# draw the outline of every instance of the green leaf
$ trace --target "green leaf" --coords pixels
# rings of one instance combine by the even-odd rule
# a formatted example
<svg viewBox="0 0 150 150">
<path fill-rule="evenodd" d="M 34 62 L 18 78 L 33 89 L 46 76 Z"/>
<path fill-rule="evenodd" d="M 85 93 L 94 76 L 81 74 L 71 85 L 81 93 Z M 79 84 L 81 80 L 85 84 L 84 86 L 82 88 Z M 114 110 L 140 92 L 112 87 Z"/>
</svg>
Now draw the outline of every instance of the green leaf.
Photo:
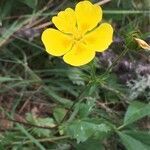
<svg viewBox="0 0 150 150">
<path fill-rule="evenodd" d="M 16 78 L 4 77 L 0 77 L 0 82 L 4 82 L 13 81 L 17 81 L 20 80 Z"/>
<path fill-rule="evenodd" d="M 1 143 L 0 144 L 0 149 L 3 150 L 5 149 Z"/>
<path fill-rule="evenodd" d="M 93 107 L 94 107 L 95 103 L 95 99 L 91 97 L 87 97 L 87 99 L 86 103 L 82 103 L 77 105 L 76 107 L 79 107 L 79 113 L 78 111 L 80 118 L 82 118 L 87 117 L 90 113 L 91 112 Z"/>
<path fill-rule="evenodd" d="M 2 23 L 3 18 L 10 14 L 11 12 L 12 9 L 13 11 L 13 6 L 12 8 L 13 4 L 13 0 L 5 1 L 5 0 L 1 2 L 0 3 L 0 22 L 2 25 L 1 21 Z"/>
<path fill-rule="evenodd" d="M 23 21 L 17 20 L 12 23 L 9 27 L 8 26 L 6 30 L 2 35 L 1 37 L 0 35 L 0 47 L 15 33 L 17 31 L 30 20 L 30 19 L 30 18 Z"/>
<path fill-rule="evenodd" d="M 54 120 L 51 118 L 38 118 L 35 116 L 29 113 L 28 113 L 26 118 L 28 122 L 34 125 L 40 126 L 43 127 L 55 127 Z M 46 129 L 33 127 L 32 129 L 31 129 L 34 134 L 40 137 L 49 137 L 51 135 L 51 131 L 50 129 Z"/>
<path fill-rule="evenodd" d="M 89 137 L 93 136 L 97 136 L 99 134 L 108 133 L 110 131 L 110 127 L 107 127 L 109 126 L 103 123 L 99 124 L 97 124 L 89 121 L 83 120 L 77 120 L 73 122 L 72 123 L 65 126 L 65 130 L 67 134 L 73 138 L 75 138 L 77 141 L 77 143 L 86 141 Z"/>
<path fill-rule="evenodd" d="M 135 101 L 131 103 L 128 108 L 124 118 L 124 125 L 127 125 L 132 123 L 142 118 L 143 117 L 148 116 L 146 115 L 150 115 L 150 104 L 146 104 L 141 102 Z"/>
<path fill-rule="evenodd" d="M 40 150 L 44 150 L 46 149 L 42 146 L 44 145 L 40 145 L 42 144 L 32 136 L 24 127 L 18 124 L 17 125 L 17 126 L 23 134 L 24 134 L 36 145 L 39 149 Z"/>
<path fill-rule="evenodd" d="M 149 150 L 150 147 L 147 146 L 142 143 L 141 141 L 137 140 L 130 136 L 124 133 L 120 132 L 118 133 L 124 146 L 125 146 L 127 150 Z"/>
<path fill-rule="evenodd" d="M 53 112 L 54 117 L 58 123 L 60 123 L 64 117 L 66 113 L 66 110 L 63 108 L 55 108 Z"/>
<path fill-rule="evenodd" d="M 83 77 L 84 75 L 82 71 L 76 68 L 69 68 L 66 73 L 67 73 L 68 78 L 74 83 L 72 84 L 81 85 L 85 85 L 85 79 Z"/>
<path fill-rule="evenodd" d="M 129 135 L 130 136 L 140 141 L 145 144 L 150 146 L 150 133 L 145 131 L 146 132 L 142 131 L 133 131 L 127 130 L 129 131 L 123 131 L 124 133 Z"/>
<path fill-rule="evenodd" d="M 38 1 L 39 0 L 23 0 L 22 2 L 24 3 L 31 8 L 34 9 L 36 8 Z"/>
<path fill-rule="evenodd" d="M 88 139 L 88 140 L 75 146 L 76 148 L 76 150 L 105 150 L 104 146 L 101 144 L 99 140 L 92 139 Z"/>
<path fill-rule="evenodd" d="M 65 98 L 64 98 L 60 96 L 59 95 L 57 92 L 58 91 L 55 91 L 50 88 L 45 86 L 44 88 L 43 86 L 44 93 L 50 97 L 51 97 L 53 101 L 58 102 L 66 106 L 66 107 L 70 107 L 72 104 L 72 103 L 69 99 Z"/>
</svg>

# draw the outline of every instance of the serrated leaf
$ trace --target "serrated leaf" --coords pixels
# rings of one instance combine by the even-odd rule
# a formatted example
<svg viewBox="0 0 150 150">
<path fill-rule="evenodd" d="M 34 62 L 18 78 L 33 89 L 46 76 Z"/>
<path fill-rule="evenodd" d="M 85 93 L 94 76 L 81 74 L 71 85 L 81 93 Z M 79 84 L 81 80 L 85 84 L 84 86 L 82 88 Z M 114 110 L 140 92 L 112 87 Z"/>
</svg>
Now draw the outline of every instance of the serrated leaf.
<svg viewBox="0 0 150 150">
<path fill-rule="evenodd" d="M 142 143 L 141 141 L 137 140 L 130 136 L 124 133 L 120 132 L 118 133 L 124 146 L 125 146 L 127 150 L 149 150 L 150 147 L 147 146 Z"/>
<path fill-rule="evenodd" d="M 104 123 L 98 124 L 83 120 L 77 120 L 73 122 L 67 126 L 65 128 L 66 133 L 73 138 L 75 138 L 77 141 L 77 143 L 86 141 L 89 137 L 97 135 L 96 136 L 98 135 L 96 134 L 100 134 L 105 132 L 106 134 L 109 130 L 110 132 L 110 128 L 105 124 Z"/>
<path fill-rule="evenodd" d="M 85 85 L 85 79 L 83 78 L 83 74 L 84 75 L 82 71 L 76 68 L 72 68 L 68 70 L 67 69 L 67 74 L 69 78 L 73 83 L 73 84 L 80 85 Z"/>
<path fill-rule="evenodd" d="M 150 104 L 145 104 L 141 102 L 135 101 L 131 103 L 128 108 L 124 118 L 124 125 L 127 125 L 132 123 L 148 115 L 150 115 Z"/>
<path fill-rule="evenodd" d="M 41 126 L 50 127 L 55 127 L 56 126 L 53 119 L 51 118 L 37 118 L 36 123 Z"/>
<path fill-rule="evenodd" d="M 26 119 L 28 122 L 34 125 L 44 127 L 55 127 L 55 124 L 53 119 L 51 118 L 38 118 L 35 116 L 29 113 L 28 112 Z M 33 133 L 40 137 L 49 137 L 51 134 L 51 130 L 49 129 L 45 129 L 33 127 L 32 129 L 31 129 Z"/>
</svg>

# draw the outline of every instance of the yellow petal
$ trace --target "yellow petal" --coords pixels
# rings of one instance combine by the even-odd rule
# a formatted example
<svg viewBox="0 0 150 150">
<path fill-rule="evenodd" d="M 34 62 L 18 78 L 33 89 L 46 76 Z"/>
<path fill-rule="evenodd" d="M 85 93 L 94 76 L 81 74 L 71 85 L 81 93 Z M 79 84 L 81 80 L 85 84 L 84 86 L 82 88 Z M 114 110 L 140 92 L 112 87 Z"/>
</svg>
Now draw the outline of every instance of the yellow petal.
<svg viewBox="0 0 150 150">
<path fill-rule="evenodd" d="M 150 50 L 150 45 L 149 45 L 143 40 L 138 38 L 134 38 L 141 48 L 142 48 L 146 50 Z"/>
<path fill-rule="evenodd" d="M 90 49 L 85 45 L 81 43 L 76 43 L 78 44 L 75 44 L 73 48 L 71 49 L 73 50 L 71 50 L 65 54 L 63 58 L 65 62 L 73 66 L 79 66 L 84 65 L 90 62 L 95 56 L 95 51 Z"/>
<path fill-rule="evenodd" d="M 52 55 L 57 56 L 61 56 L 65 54 L 69 49 L 70 51 L 70 49 L 72 45 L 72 40 L 70 36 L 64 34 L 57 30 L 50 28 L 46 29 L 42 34 L 42 42 L 43 42 L 47 52 Z"/>
<path fill-rule="evenodd" d="M 101 21 L 102 17 L 102 11 L 101 7 L 95 4 L 96 5 L 94 5 L 88 1 L 81 1 L 83 2 L 79 2 L 76 6 L 75 11 L 77 19 L 77 22 L 78 28 L 82 33 L 86 33 L 86 32 L 91 30 L 95 27 L 96 27 L 99 22 Z"/>
<path fill-rule="evenodd" d="M 74 10 L 70 8 L 68 8 L 64 11 L 62 11 L 58 13 L 58 15 L 52 18 L 52 21 L 59 30 L 66 33 L 73 33 L 74 31 L 75 29 L 76 31 L 76 16 Z"/>
<path fill-rule="evenodd" d="M 86 34 L 84 38 L 84 42 L 91 48 L 89 49 L 93 49 L 98 52 L 101 52 L 107 49 L 112 42 L 113 34 L 113 29 L 110 24 L 106 23 L 101 24 L 98 28 L 97 28 L 93 31 L 89 32 L 91 33 Z"/>
</svg>

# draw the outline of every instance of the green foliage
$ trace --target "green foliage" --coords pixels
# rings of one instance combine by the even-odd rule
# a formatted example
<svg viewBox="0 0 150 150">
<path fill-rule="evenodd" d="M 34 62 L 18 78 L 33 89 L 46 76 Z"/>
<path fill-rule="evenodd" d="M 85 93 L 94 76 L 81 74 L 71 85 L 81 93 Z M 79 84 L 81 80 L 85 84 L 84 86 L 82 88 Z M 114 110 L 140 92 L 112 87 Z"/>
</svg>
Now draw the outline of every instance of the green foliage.
<svg viewBox="0 0 150 150">
<path fill-rule="evenodd" d="M 95 123 L 89 120 L 77 120 L 69 124 L 65 127 L 64 128 L 66 129 L 64 129 L 67 134 L 68 135 L 77 140 L 77 143 L 83 142 L 87 140 L 88 138 L 93 137 L 99 137 L 104 134 L 108 133 L 110 131 L 110 127 L 107 125 L 103 123 Z"/>
<path fill-rule="evenodd" d="M 55 127 L 55 124 L 53 119 L 51 118 L 38 118 L 35 116 L 29 113 L 28 113 L 26 118 L 28 122 L 32 124 L 33 125 L 39 126 L 42 127 L 48 127 L 52 128 L 50 127 Z M 32 127 L 31 129 L 31 133 L 32 132 L 39 137 L 50 137 L 51 133 L 51 130 L 49 129 L 40 128 Z"/>
<path fill-rule="evenodd" d="M 18 127 L 23 134 L 27 136 L 27 138 L 31 140 L 40 150 L 45 150 L 44 146 L 31 135 L 23 126 L 18 125 Z"/>
<path fill-rule="evenodd" d="M 127 130 L 128 131 L 124 131 L 124 133 L 140 141 L 145 144 L 145 145 L 150 146 L 150 133 L 146 131 L 133 131 L 135 130 L 131 131 Z"/>
<path fill-rule="evenodd" d="M 124 118 L 124 125 L 127 125 L 132 123 L 148 115 L 150 115 L 150 104 L 145 104 L 141 102 L 135 101 L 131 103 L 128 108 Z"/>
<path fill-rule="evenodd" d="M 24 0 L 20 2 L 24 3 L 31 8 L 34 9 L 36 8 L 38 1 L 39 0 Z"/>
<path fill-rule="evenodd" d="M 77 110 L 78 108 L 78 114 L 80 118 L 84 118 L 88 117 L 88 115 L 92 112 L 93 108 L 95 105 L 95 99 L 90 97 L 87 97 L 87 99 L 86 103 L 77 104 L 76 107 Z"/>
<path fill-rule="evenodd" d="M 81 85 L 85 85 L 84 73 L 82 72 L 83 71 L 76 68 L 71 68 L 69 69 L 68 69 L 67 73 L 69 78 L 73 83 L 74 84 Z"/>
<path fill-rule="evenodd" d="M 145 150 L 149 150 L 150 146 L 145 145 L 145 144 L 138 140 L 124 133 L 119 132 L 119 136 L 120 136 L 122 142 L 126 148 L 128 150 L 136 150 L 134 149 L 138 150 L 142 150 L 140 149 Z"/>
<path fill-rule="evenodd" d="M 102 142 L 101 144 L 99 140 L 92 139 L 90 139 L 86 141 L 77 145 L 76 146 L 76 150 L 104 150 L 105 149 L 103 145 L 102 146 Z"/>
<path fill-rule="evenodd" d="M 55 108 L 53 112 L 54 117 L 57 122 L 60 123 L 63 119 L 66 113 L 66 110 L 65 109 L 60 107 L 61 108 Z"/>
<path fill-rule="evenodd" d="M 50 22 L 52 16 L 54 16 L 59 10 L 63 10 L 67 7 L 74 7 L 78 1 L 74 0 L 66 1 L 53 0 L 48 1 L 30 0 L 1 0 L 0 3 L 0 150 L 48 150 L 105 150 L 118 150 L 150 150 L 149 119 L 150 114 L 149 93 L 149 73 L 141 75 L 136 69 L 136 64 L 140 63 L 141 69 L 145 62 L 149 65 L 149 52 L 145 52 L 139 48 L 133 38 L 135 36 L 140 37 L 149 42 L 149 37 L 148 24 L 149 26 L 148 0 L 140 1 L 130 0 L 122 1 L 115 0 L 103 5 L 104 15 L 107 21 L 111 23 L 114 28 L 114 42 L 110 47 L 108 51 L 108 58 L 103 63 L 103 58 L 106 53 L 97 55 L 97 58 L 91 63 L 82 67 L 72 67 L 65 64 L 62 60 L 47 54 L 41 42 L 41 33 L 45 28 L 54 27 Z M 124 60 L 130 66 L 126 69 L 123 65 L 120 70 L 120 63 Z M 122 82 L 121 77 L 125 78 L 127 73 L 127 82 Z M 93 0 L 92 2 L 100 2 L 97 0 Z M 109 51 L 114 52 L 109 55 Z M 130 70 L 132 66 L 134 70 Z"/>
</svg>

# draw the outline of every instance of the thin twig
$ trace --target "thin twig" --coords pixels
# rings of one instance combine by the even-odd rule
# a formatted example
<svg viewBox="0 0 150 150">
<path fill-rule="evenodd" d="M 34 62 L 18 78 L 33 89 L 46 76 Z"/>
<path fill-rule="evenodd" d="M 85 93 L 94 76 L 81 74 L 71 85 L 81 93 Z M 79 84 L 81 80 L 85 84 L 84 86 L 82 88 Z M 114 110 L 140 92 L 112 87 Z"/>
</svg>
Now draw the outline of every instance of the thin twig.
<svg viewBox="0 0 150 150">
<path fill-rule="evenodd" d="M 44 23 L 37 26 L 32 29 L 35 29 L 36 30 L 44 28 L 53 24 L 50 20 L 49 22 Z"/>
<path fill-rule="evenodd" d="M 35 16 L 31 16 L 30 22 L 25 26 L 25 28 L 31 28 L 32 26 L 34 26 L 34 23 L 36 23 L 39 20 L 32 22 L 33 20 L 36 19 L 36 17 L 38 17 L 38 16 L 35 17 Z M 52 0 L 49 0 L 48 3 L 40 10 L 40 13 L 41 13 L 45 11 L 49 8 L 50 5 L 53 1 Z M 39 19 L 40 20 L 40 19 Z"/>
<path fill-rule="evenodd" d="M 101 103 L 103 102 L 96 101 L 97 105 L 101 108 L 104 109 L 107 113 L 112 114 L 114 113 L 115 114 L 118 116 L 119 116 L 119 113 L 115 111 L 108 107 L 106 103 Z"/>
<path fill-rule="evenodd" d="M 97 101 L 98 106 L 99 106 L 107 112 L 109 113 L 113 113 L 113 110 L 112 110 L 104 103 Z"/>
<path fill-rule="evenodd" d="M 27 28 L 31 28 L 35 26 L 41 22 L 46 18 L 44 17 L 43 17 L 39 19 L 38 20 L 33 22 L 30 26 L 24 27 Z M 54 12 L 56 11 L 63 6 L 67 1 L 68 0 L 63 0 L 65 1 L 61 1 L 63 2 L 59 5 L 53 10 L 51 11 Z M 46 6 L 44 11 L 48 9 Z"/>
<path fill-rule="evenodd" d="M 112 0 L 104 0 L 99 2 L 95 3 L 98 5 L 103 5 L 111 1 Z"/>
</svg>

